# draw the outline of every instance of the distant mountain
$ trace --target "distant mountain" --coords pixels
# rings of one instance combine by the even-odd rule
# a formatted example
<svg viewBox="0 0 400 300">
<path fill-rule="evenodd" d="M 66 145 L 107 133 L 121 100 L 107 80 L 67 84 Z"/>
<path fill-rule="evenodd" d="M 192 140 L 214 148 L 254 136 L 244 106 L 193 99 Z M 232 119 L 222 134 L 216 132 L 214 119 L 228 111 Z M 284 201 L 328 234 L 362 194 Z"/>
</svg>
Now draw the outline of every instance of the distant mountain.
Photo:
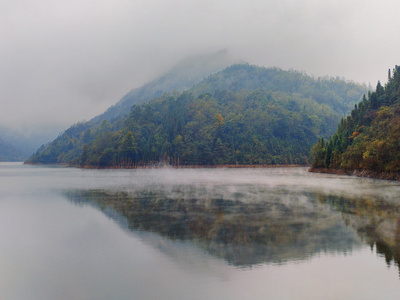
<svg viewBox="0 0 400 300">
<path fill-rule="evenodd" d="M 24 134 L 12 129 L 5 126 L 0 125 L 0 137 L 3 141 L 5 143 L 12 147 L 16 153 L 19 161 L 22 161 L 26 159 L 31 155 L 36 152 L 39 146 L 48 142 L 52 139 L 58 135 L 51 132 L 53 130 L 48 130 L 46 131 L 42 130 L 34 133 L 30 132 L 24 132 Z"/>
<path fill-rule="evenodd" d="M 212 74 L 183 93 L 177 91 L 167 93 L 141 104 L 136 104 L 129 108 L 130 114 L 103 120 L 99 125 L 90 127 L 85 123 L 74 125 L 48 145 L 40 149 L 27 161 L 33 163 L 63 163 L 86 166 L 103 167 L 127 167 L 163 163 L 178 165 L 211 165 L 232 164 L 236 165 L 265 164 L 305 164 L 309 162 L 309 153 L 312 145 L 322 136 L 326 137 L 333 134 L 342 115 L 350 111 L 354 104 L 358 102 L 366 91 L 365 86 L 337 78 L 321 78 L 317 79 L 295 71 L 286 71 L 276 68 L 265 68 L 243 64 L 229 67 L 220 72 Z M 121 101 L 125 106 L 128 100 Z"/>
<path fill-rule="evenodd" d="M 383 87 L 379 81 L 375 91 L 367 95 L 360 103 L 356 104 L 350 115 L 342 119 L 337 130 L 329 140 L 319 139 L 318 143 L 313 147 L 313 166 L 315 170 L 322 169 L 326 171 L 344 170 L 347 171 L 358 171 L 358 175 L 377 176 L 384 176 L 384 178 L 400 178 L 400 67 L 396 66 L 393 71 L 389 70 L 388 83 Z M 387 173 L 386 175 L 377 173 Z"/>
<path fill-rule="evenodd" d="M 23 161 L 24 159 L 23 155 L 16 150 L 13 146 L 5 142 L 0 138 L 0 161 Z"/>
</svg>

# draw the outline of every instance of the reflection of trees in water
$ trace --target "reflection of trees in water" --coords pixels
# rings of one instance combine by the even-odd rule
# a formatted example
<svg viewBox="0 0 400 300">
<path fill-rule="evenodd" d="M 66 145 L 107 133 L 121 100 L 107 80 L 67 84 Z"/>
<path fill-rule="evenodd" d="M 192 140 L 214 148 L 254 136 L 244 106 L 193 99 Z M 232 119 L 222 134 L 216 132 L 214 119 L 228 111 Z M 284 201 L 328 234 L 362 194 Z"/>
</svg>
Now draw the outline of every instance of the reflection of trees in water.
<svg viewBox="0 0 400 300">
<path fill-rule="evenodd" d="M 190 240 L 210 253 L 225 260 L 230 263 L 243 266 L 264 263 L 281 263 L 288 261 L 306 259 L 321 252 L 350 252 L 354 247 L 358 247 L 359 242 L 353 231 L 346 227 L 339 213 L 331 210 L 329 206 L 323 205 L 310 194 L 299 194 L 281 191 L 265 193 L 262 197 L 262 201 L 243 201 L 218 198 L 198 198 L 189 193 L 177 194 L 173 197 L 161 189 L 135 191 L 131 193 L 95 190 L 67 192 L 67 197 L 76 203 L 89 203 L 100 209 L 114 219 L 118 218 L 115 214 L 110 212 L 110 208 L 126 219 L 126 224 L 119 219 L 118 223 L 132 230 L 141 230 L 155 232 L 171 239 Z"/>
<path fill-rule="evenodd" d="M 371 246 L 371 250 L 375 247 L 377 254 L 384 256 L 388 266 L 393 262 L 397 267 L 400 273 L 400 205 L 392 201 L 377 198 L 363 197 L 350 198 L 332 195 L 327 196 L 319 195 L 318 198 L 321 203 L 328 204 L 342 213 L 342 217 L 345 221 L 346 225 L 350 226 L 355 229 L 360 236 Z"/>
</svg>

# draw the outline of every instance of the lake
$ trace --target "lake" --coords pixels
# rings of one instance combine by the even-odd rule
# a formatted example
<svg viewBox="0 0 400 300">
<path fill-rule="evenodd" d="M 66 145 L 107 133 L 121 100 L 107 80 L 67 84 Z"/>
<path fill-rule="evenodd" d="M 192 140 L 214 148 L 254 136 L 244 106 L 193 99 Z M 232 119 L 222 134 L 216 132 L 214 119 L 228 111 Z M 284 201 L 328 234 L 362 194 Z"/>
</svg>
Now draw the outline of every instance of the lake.
<svg viewBox="0 0 400 300">
<path fill-rule="evenodd" d="M 59 167 L 29 166 L 18 163 L 0 163 L 0 299 L 249 299 L 400 299 L 400 184 L 395 182 L 353 177 L 308 173 L 306 168 L 212 169 L 181 169 L 93 170 Z"/>
</svg>

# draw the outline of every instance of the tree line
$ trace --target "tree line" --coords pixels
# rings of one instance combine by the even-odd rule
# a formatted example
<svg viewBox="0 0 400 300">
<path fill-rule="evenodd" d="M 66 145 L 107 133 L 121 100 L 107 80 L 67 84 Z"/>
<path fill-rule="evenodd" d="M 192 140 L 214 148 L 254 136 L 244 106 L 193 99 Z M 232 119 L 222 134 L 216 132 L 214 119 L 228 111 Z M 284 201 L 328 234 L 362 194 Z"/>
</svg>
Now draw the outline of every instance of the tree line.
<svg viewBox="0 0 400 300">
<path fill-rule="evenodd" d="M 320 138 L 317 143 L 313 146 L 313 159 L 312 166 L 316 168 L 366 170 L 382 172 L 400 172 L 400 67 L 396 66 L 393 70 L 389 70 L 387 83 L 383 87 L 379 81 L 374 92 L 369 92 L 367 96 L 364 96 L 361 102 L 355 105 L 349 116 L 342 119 L 336 132 L 327 140 Z"/>
<path fill-rule="evenodd" d="M 132 106 L 129 114 L 110 121 L 104 120 L 101 124 L 78 123 L 68 129 L 55 140 L 47 145 L 42 146 L 27 162 L 34 163 L 63 163 L 84 166 L 101 167 L 134 167 L 160 164 L 181 165 L 225 165 L 306 164 L 310 162 L 310 147 L 322 136 L 327 137 L 333 133 L 343 113 L 350 110 L 351 105 L 358 102 L 366 87 L 336 78 L 324 79 L 315 79 L 299 72 L 263 68 L 246 65 L 235 65 L 219 73 L 210 76 L 184 93 L 170 92 L 142 104 Z"/>
</svg>

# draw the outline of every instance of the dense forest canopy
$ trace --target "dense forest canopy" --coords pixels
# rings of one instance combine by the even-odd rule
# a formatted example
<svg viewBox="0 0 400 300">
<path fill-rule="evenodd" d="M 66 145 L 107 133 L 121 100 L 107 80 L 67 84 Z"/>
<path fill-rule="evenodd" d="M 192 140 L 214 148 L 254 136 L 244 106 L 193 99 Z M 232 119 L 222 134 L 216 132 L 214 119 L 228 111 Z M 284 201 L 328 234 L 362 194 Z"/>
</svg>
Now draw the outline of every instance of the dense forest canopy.
<svg viewBox="0 0 400 300">
<path fill-rule="evenodd" d="M 133 105 L 129 114 L 94 126 L 84 123 L 74 125 L 49 144 L 40 148 L 27 162 L 32 163 L 62 163 L 85 166 L 102 167 L 131 167 L 163 163 L 174 165 L 203 165 L 308 164 L 311 146 L 321 137 L 332 135 L 341 117 L 351 109 L 361 98 L 366 88 L 360 85 L 337 78 L 321 78 L 317 79 L 295 71 L 286 71 L 276 68 L 265 68 L 248 65 L 234 65 L 218 73 L 211 75 L 185 92 L 170 92 L 141 104 Z"/>
<path fill-rule="evenodd" d="M 400 67 L 396 66 L 393 71 L 389 70 L 387 83 L 383 87 L 379 81 L 375 91 L 367 94 L 359 104 L 354 107 L 349 116 L 341 120 L 336 133 L 330 138 L 327 141 L 321 137 L 315 146 L 313 146 L 313 168 L 319 168 L 357 170 L 367 170 L 381 172 L 400 172 Z"/>
</svg>

